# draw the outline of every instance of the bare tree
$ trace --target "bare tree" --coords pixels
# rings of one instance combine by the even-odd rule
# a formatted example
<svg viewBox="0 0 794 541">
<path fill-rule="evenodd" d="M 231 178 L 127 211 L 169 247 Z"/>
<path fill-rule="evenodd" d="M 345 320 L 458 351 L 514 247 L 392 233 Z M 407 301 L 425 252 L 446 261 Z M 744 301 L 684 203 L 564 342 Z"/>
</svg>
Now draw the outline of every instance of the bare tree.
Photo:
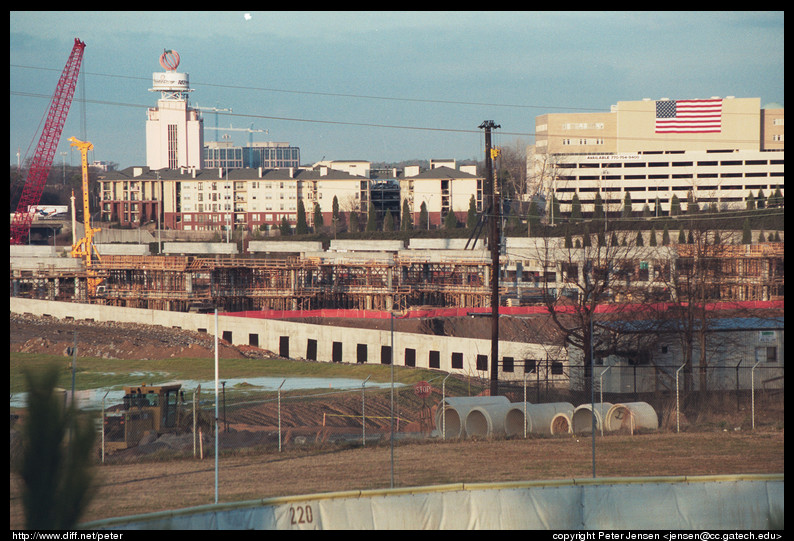
<svg viewBox="0 0 794 541">
<path fill-rule="evenodd" d="M 579 243 L 581 248 L 564 247 L 546 242 L 539 249 L 538 258 L 545 269 L 554 268 L 554 279 L 550 279 L 553 273 L 547 273 L 541 284 L 544 302 L 553 322 L 562 332 L 566 346 L 581 350 L 583 359 L 583 388 L 588 391 L 592 382 L 592 371 L 593 357 L 602 357 L 616 351 L 617 342 L 614 327 L 605 324 L 619 316 L 626 307 L 647 296 L 649 291 L 658 287 L 657 281 L 642 266 L 643 262 L 659 257 L 660 249 L 636 246 L 636 232 L 614 232 L 611 242 L 603 243 L 598 241 L 596 233 Z M 599 306 L 609 304 L 610 310 L 596 316 Z"/>
</svg>

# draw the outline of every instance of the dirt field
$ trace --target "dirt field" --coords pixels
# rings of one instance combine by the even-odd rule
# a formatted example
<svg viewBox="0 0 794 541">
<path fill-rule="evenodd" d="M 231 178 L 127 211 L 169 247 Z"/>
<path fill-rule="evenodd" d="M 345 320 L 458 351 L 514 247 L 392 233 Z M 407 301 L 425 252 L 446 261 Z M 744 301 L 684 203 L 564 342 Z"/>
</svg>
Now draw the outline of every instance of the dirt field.
<svg viewBox="0 0 794 541">
<path fill-rule="evenodd" d="M 416 443 L 399 445 L 395 449 L 395 486 L 401 487 L 463 482 L 491 482 L 592 477 L 592 449 L 591 438 L 565 438 L 553 439 Z M 726 474 L 747 473 L 783 473 L 784 431 L 750 433 L 729 431 L 694 434 L 676 434 L 664 433 L 635 436 L 609 436 L 596 439 L 596 473 L 598 477 L 621 476 Z M 226 502 L 277 496 L 359 489 L 388 488 L 390 483 L 390 448 L 384 445 L 343 450 L 333 449 L 310 452 L 293 451 L 252 456 L 222 458 L 219 462 L 219 500 Z M 85 521 L 206 504 L 214 502 L 214 461 L 210 458 L 101 467 L 98 471 L 98 492 L 85 516 Z M 12 529 L 22 527 L 18 479 L 11 475 L 10 520 Z"/>
<path fill-rule="evenodd" d="M 728 428 L 677 434 L 666 430 L 636 435 L 611 435 L 596 438 L 596 476 L 694 475 L 784 472 L 784 437 L 781 395 L 777 420 L 760 423 L 756 431 L 732 429 L 738 425 L 728 422 Z M 404 441 L 395 446 L 394 478 L 396 487 L 418 486 L 458 482 L 491 482 L 592 477 L 592 441 L 589 437 L 567 437 L 443 442 L 436 440 Z M 389 487 L 391 466 L 389 441 L 365 446 L 329 444 L 309 447 L 288 446 L 280 453 L 274 449 L 220 457 L 219 500 L 226 502 L 287 495 Z M 202 334 L 136 325 L 76 323 L 13 315 L 10 320 L 10 350 L 62 355 L 72 343 L 75 329 L 80 335 L 81 355 L 125 359 L 159 359 L 206 356 L 212 351 L 213 337 Z M 83 521 L 206 504 L 214 501 L 214 458 L 110 464 L 97 468 L 97 493 Z M 19 478 L 10 474 L 10 528 L 23 528 Z M 267 351 L 222 345 L 222 357 L 267 356 Z M 297 411 L 295 425 L 317 425 L 318 407 Z M 327 405 L 341 412 L 357 410 L 356 400 Z M 373 414 L 386 406 L 373 402 L 371 406 Z M 273 415 L 258 409 L 249 415 Z M 404 410 L 412 405 L 400 403 Z"/>
</svg>

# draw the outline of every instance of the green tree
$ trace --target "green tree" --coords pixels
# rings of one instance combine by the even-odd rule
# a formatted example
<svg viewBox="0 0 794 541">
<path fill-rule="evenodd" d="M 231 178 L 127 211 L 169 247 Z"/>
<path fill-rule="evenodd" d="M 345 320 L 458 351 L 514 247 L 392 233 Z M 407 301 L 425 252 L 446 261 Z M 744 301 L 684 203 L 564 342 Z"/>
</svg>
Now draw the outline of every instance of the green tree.
<svg viewBox="0 0 794 541">
<path fill-rule="evenodd" d="M 573 243 L 570 232 L 569 227 L 566 225 L 564 229 L 564 247 L 567 248 L 571 248 L 573 247 Z"/>
<path fill-rule="evenodd" d="M 665 224 L 663 231 L 662 238 L 662 246 L 669 246 L 670 244 L 670 238 L 668 226 Z"/>
<path fill-rule="evenodd" d="M 426 204 L 423 200 L 420 207 L 419 224 L 419 229 L 425 230 L 429 229 L 429 216 Z"/>
<path fill-rule="evenodd" d="M 304 205 L 302 199 L 299 198 L 297 208 L 297 219 L 295 231 L 296 235 L 300 235 L 308 233 L 308 227 L 306 219 L 306 215 Z"/>
<path fill-rule="evenodd" d="M 604 208 L 603 199 L 598 191 L 595 196 L 594 202 L 593 219 L 597 221 L 604 219 Z"/>
<path fill-rule="evenodd" d="M 314 229 L 315 232 L 320 232 L 324 225 L 324 220 L 322 211 L 320 206 L 318 202 L 315 202 L 313 211 Z"/>
<path fill-rule="evenodd" d="M 630 218 L 632 215 L 632 200 L 630 192 L 625 192 L 624 203 L 622 213 L 622 218 Z"/>
<path fill-rule="evenodd" d="M 588 225 L 584 223 L 582 238 L 582 246 L 588 248 L 586 247 L 591 247 L 591 239 Z"/>
<path fill-rule="evenodd" d="M 759 189 L 757 198 L 756 199 L 756 208 L 759 209 L 763 209 L 765 206 L 766 199 L 765 197 L 762 189 Z"/>
<path fill-rule="evenodd" d="M 287 236 L 291 235 L 291 228 L 290 224 L 286 215 L 285 214 L 282 218 L 280 226 L 280 234 L 283 236 Z"/>
<path fill-rule="evenodd" d="M 649 242 L 649 246 L 654 247 L 658 246 L 657 245 L 656 234 L 655 226 L 654 228 L 653 226 L 650 232 Z"/>
<path fill-rule="evenodd" d="M 472 230 L 475 228 L 478 222 L 478 216 L 476 208 L 476 200 L 473 194 L 470 198 L 469 205 L 467 213 L 466 226 L 467 229 Z"/>
<path fill-rule="evenodd" d="M 748 218 L 745 218 L 743 223 L 742 236 L 742 244 L 751 244 L 752 241 L 751 236 L 751 230 L 749 220 Z"/>
<path fill-rule="evenodd" d="M 746 209 L 749 210 L 755 210 L 756 206 L 755 205 L 755 199 L 752 193 L 753 192 L 748 192 L 748 195 L 746 199 Z"/>
<path fill-rule="evenodd" d="M 639 247 L 645 246 L 644 245 L 644 241 L 642 233 L 642 230 L 638 230 L 635 245 Z"/>
<path fill-rule="evenodd" d="M 373 232 L 377 230 L 377 214 L 373 203 L 369 203 L 368 217 L 365 230 L 368 232 Z"/>
<path fill-rule="evenodd" d="M 340 212 L 338 199 L 336 195 L 334 195 L 332 203 L 332 223 L 334 232 L 334 236 L 341 225 L 341 220 L 342 218 Z"/>
<path fill-rule="evenodd" d="M 403 199 L 402 210 L 400 224 L 400 229 L 403 231 L 408 231 L 413 230 L 413 225 L 412 214 L 409 207 L 407 199 Z"/>
<path fill-rule="evenodd" d="M 354 210 L 349 213 L 349 231 L 353 233 L 358 233 L 360 230 L 360 224 L 359 213 Z"/>
<path fill-rule="evenodd" d="M 571 220 L 577 223 L 582 222 L 582 212 L 581 203 L 578 194 L 574 193 L 571 202 Z"/>
<path fill-rule="evenodd" d="M 389 232 L 394 231 L 394 222 L 391 213 L 388 209 L 384 217 L 383 224 L 383 232 Z"/>
<path fill-rule="evenodd" d="M 28 390 L 27 416 L 22 429 L 22 454 L 15 466 L 22 480 L 22 503 L 24 510 L 26 528 L 31 530 L 48 529 L 62 530 L 75 528 L 94 494 L 94 471 L 92 467 L 92 449 L 96 436 L 96 430 L 92 419 L 79 413 L 73 404 L 67 407 L 63 405 L 63 398 L 56 390 L 60 366 L 50 366 L 40 373 L 24 372 Z"/>
<path fill-rule="evenodd" d="M 445 230 L 451 231 L 457 228 L 458 222 L 454 212 L 451 209 L 447 214 L 445 218 L 444 225 Z"/>
<path fill-rule="evenodd" d="M 676 194 L 673 194 L 671 199 L 670 210 L 670 216 L 677 216 L 681 214 L 681 206 L 680 201 Z"/>
</svg>

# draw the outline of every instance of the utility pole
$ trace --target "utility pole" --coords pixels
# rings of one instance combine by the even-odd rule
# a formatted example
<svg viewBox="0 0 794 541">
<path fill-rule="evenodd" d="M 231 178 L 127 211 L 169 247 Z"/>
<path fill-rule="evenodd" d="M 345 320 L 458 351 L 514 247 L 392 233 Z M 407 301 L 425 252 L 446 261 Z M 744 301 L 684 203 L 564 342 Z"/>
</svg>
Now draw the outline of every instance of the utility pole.
<svg viewBox="0 0 794 541">
<path fill-rule="evenodd" d="M 498 350 L 499 328 L 498 322 L 499 312 L 499 272 L 500 238 L 499 230 L 501 218 L 501 206 L 493 173 L 491 139 L 491 130 L 501 128 L 491 120 L 483 122 L 478 128 L 485 130 L 485 155 L 486 177 L 485 184 L 487 217 L 489 221 L 489 246 L 492 258 L 491 273 L 491 286 L 492 292 L 491 297 L 492 319 L 491 360 L 490 395 L 498 396 Z"/>
</svg>

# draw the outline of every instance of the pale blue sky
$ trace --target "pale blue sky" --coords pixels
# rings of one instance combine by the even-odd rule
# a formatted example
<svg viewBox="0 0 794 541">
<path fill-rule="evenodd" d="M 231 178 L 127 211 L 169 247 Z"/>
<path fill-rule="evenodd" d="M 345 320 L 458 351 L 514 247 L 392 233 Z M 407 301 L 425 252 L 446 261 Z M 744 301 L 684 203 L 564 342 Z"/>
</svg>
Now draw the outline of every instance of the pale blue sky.
<svg viewBox="0 0 794 541">
<path fill-rule="evenodd" d="M 619 100 L 704 98 L 714 96 L 759 97 L 762 104 L 784 101 L 784 12 L 249 12 L 229 12 L 10 12 L 10 163 L 16 164 L 18 148 L 24 157 L 32 154 L 50 98 L 32 97 L 28 94 L 52 95 L 76 36 L 87 44 L 84 55 L 86 136 L 95 146 L 93 159 L 115 161 L 122 167 L 145 164 L 145 107 L 154 105 L 159 94 L 149 92 L 152 73 L 162 71 L 157 59 L 164 49 L 175 49 L 181 56 L 180 70 L 190 74 L 193 104 L 233 109 L 233 114 L 220 116 L 219 125 L 270 130 L 268 135 L 255 134 L 255 140 L 285 141 L 300 147 L 304 165 L 324 158 L 387 161 L 436 158 L 483 159 L 482 120 L 493 120 L 502 127 L 495 134 L 497 144 L 532 143 L 535 116 L 549 112 L 606 111 Z M 68 136 L 83 136 L 79 87 L 57 152 L 69 151 Z M 248 133 L 230 132 L 237 144 L 248 142 Z M 215 115 L 205 113 L 205 125 L 214 127 Z M 207 140 L 218 133 L 208 129 Z"/>
</svg>

